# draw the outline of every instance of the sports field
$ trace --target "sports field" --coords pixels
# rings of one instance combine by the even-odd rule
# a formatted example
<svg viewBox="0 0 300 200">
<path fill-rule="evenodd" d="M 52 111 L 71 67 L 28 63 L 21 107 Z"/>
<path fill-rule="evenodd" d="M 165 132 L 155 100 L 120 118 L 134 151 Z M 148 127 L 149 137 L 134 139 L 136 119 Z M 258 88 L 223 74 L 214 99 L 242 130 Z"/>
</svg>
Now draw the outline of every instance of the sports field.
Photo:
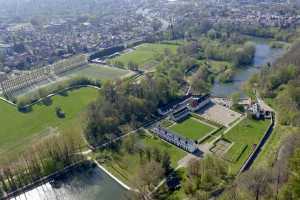
<svg viewBox="0 0 300 200">
<path fill-rule="evenodd" d="M 270 120 L 255 120 L 246 118 L 241 122 L 224 135 L 224 138 L 234 143 L 233 145 L 224 156 L 229 160 L 236 161 L 230 164 L 233 164 L 231 165 L 233 172 L 238 172 L 238 171 L 242 165 L 248 158 L 253 151 L 255 147 L 259 142 L 268 128 L 270 124 Z"/>
<path fill-rule="evenodd" d="M 130 71 L 122 69 L 111 67 L 103 65 L 95 64 L 90 64 L 86 67 L 83 67 L 78 69 L 72 70 L 69 74 L 68 72 L 68 76 L 75 77 L 77 76 L 89 78 L 89 79 L 102 80 L 102 81 L 109 80 L 121 79 L 123 77 L 128 76 L 132 73 Z"/>
<path fill-rule="evenodd" d="M 140 157 L 140 152 L 135 152 L 131 154 L 127 153 L 123 148 L 118 152 L 110 152 L 111 160 L 105 161 L 104 165 L 106 169 L 107 169 L 115 176 L 127 184 L 131 185 L 137 175 L 137 173 L 142 164 Z M 154 149 L 158 149 L 161 153 L 166 152 L 170 155 L 171 159 L 171 164 L 174 169 L 177 165 L 177 162 L 186 155 L 186 152 L 170 144 L 165 142 L 160 139 L 155 137 L 151 134 L 145 133 L 146 132 L 137 134 L 136 138 L 136 142 L 140 148 L 144 149 L 149 148 Z M 126 140 L 127 138 L 123 139 Z"/>
<path fill-rule="evenodd" d="M 192 117 L 189 118 L 170 127 L 168 129 L 174 132 L 187 138 L 189 138 L 193 140 L 198 140 L 202 138 L 208 134 L 210 132 L 214 130 L 214 128 L 205 124 L 198 120 Z"/>
<path fill-rule="evenodd" d="M 136 47 L 133 51 L 126 53 L 123 54 L 117 57 L 112 59 L 111 62 L 113 63 L 117 61 L 122 62 L 125 66 L 131 61 L 137 64 L 142 68 L 147 69 L 152 68 L 155 64 L 155 56 L 160 54 L 164 52 L 166 48 L 167 49 L 174 53 L 176 52 L 178 46 L 175 44 L 160 44 L 156 43 L 156 44 L 149 43 L 145 43 Z"/>
<path fill-rule="evenodd" d="M 96 98 L 98 93 L 96 89 L 90 88 L 82 88 L 71 91 L 70 90 L 66 96 L 60 96 L 60 95 L 52 97 L 52 103 L 49 107 L 42 104 L 33 105 L 31 112 L 23 113 L 17 111 L 17 108 L 1 101 L 0 102 L 0 158 L 6 157 L 9 153 L 13 152 L 15 154 L 22 151 L 26 145 L 30 145 L 33 140 L 37 138 L 38 139 L 43 136 L 53 133 L 57 127 L 60 131 L 66 127 L 77 127 L 76 130 L 80 130 L 80 125 L 78 122 L 81 112 L 86 108 L 88 104 Z M 61 119 L 56 116 L 55 109 L 59 105 L 65 113 L 67 117 Z"/>
</svg>

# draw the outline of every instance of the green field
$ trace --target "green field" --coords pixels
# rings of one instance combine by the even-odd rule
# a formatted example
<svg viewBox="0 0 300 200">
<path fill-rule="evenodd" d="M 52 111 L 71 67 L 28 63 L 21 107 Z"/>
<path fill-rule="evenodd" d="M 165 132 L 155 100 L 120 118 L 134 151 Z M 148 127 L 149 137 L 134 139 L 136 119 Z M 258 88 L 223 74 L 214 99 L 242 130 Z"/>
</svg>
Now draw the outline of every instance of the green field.
<svg viewBox="0 0 300 200">
<path fill-rule="evenodd" d="M 121 62 L 126 65 L 131 61 L 137 64 L 142 68 L 147 69 L 152 68 L 155 64 L 155 56 L 164 52 L 165 49 L 169 49 L 171 52 L 175 53 L 177 49 L 178 46 L 174 44 L 160 44 L 156 43 L 156 44 L 149 43 L 145 43 L 136 47 L 136 49 L 130 52 L 121 55 L 115 58 L 111 59 L 112 64 L 113 63 L 117 61 Z"/>
<path fill-rule="evenodd" d="M 133 180 L 137 174 L 137 172 L 141 166 L 140 156 L 138 152 L 131 154 L 127 153 L 123 148 L 119 153 L 112 152 L 112 159 L 109 161 L 105 161 L 104 166 L 113 174 L 120 179 L 126 183 L 130 185 Z M 150 147 L 154 150 L 156 148 L 162 152 L 168 152 L 171 158 L 171 162 L 174 169 L 177 165 L 177 162 L 186 155 L 186 152 L 172 145 L 165 142 L 158 138 L 154 137 L 150 134 L 138 134 L 137 139 L 138 137 L 138 145 L 144 148 Z"/>
<path fill-rule="evenodd" d="M 255 147 L 259 142 L 263 136 L 270 124 L 270 120 L 259 120 L 247 119 L 249 118 L 245 119 L 237 125 L 224 135 L 224 138 L 234 143 L 235 144 L 231 147 L 232 149 L 233 150 L 229 150 L 225 155 L 225 157 L 229 158 L 233 158 L 233 159 L 239 157 L 240 158 L 237 161 L 231 164 L 232 171 L 235 173 L 237 172 L 253 151 Z M 238 154 L 240 154 L 243 149 L 243 148 L 246 144 L 248 146 L 247 147 L 240 157 L 239 156 Z"/>
<path fill-rule="evenodd" d="M 198 120 L 192 117 L 189 118 L 170 127 L 168 128 L 172 131 L 187 138 L 189 138 L 193 140 L 199 140 L 213 130 L 214 128 L 203 123 L 202 123 Z"/>
<path fill-rule="evenodd" d="M 26 145 L 30 145 L 32 141 L 36 138 L 38 139 L 43 136 L 47 136 L 48 134 L 52 133 L 55 128 L 63 129 L 66 127 L 73 127 L 79 126 L 78 121 L 81 112 L 86 108 L 89 103 L 95 99 L 98 93 L 94 88 L 83 88 L 71 91 L 70 90 L 66 96 L 61 96 L 59 95 L 52 97 L 52 103 L 49 107 L 42 104 L 38 104 L 33 106 L 31 111 L 27 113 L 23 113 L 16 110 L 18 109 L 0 100 L 0 157 L 7 156 L 7 153 L 17 153 L 23 150 Z M 56 116 L 55 109 L 59 105 L 66 114 L 66 118 L 61 119 Z"/>
<path fill-rule="evenodd" d="M 92 79 L 101 80 L 103 81 L 108 80 L 112 80 L 119 79 L 128 75 L 130 75 L 130 71 L 122 69 L 112 67 L 96 64 L 90 64 L 86 67 L 85 67 L 73 70 L 69 73 L 68 72 L 68 76 L 75 77 L 75 76 L 86 77 Z"/>
<path fill-rule="evenodd" d="M 243 153 L 243 152 L 247 150 L 248 146 L 247 144 L 239 143 L 235 143 L 227 152 L 224 157 L 227 160 L 231 162 L 237 162 Z"/>
</svg>

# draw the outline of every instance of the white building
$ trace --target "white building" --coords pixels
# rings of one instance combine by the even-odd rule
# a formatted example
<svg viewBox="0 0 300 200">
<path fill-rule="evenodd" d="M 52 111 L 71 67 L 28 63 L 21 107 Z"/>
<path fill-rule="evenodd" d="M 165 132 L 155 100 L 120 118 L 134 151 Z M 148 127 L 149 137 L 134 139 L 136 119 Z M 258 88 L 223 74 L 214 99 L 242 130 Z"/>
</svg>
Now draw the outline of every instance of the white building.
<svg viewBox="0 0 300 200">
<path fill-rule="evenodd" d="M 182 149 L 191 153 L 195 152 L 197 150 L 197 146 L 196 145 L 193 141 L 177 135 L 177 134 L 171 132 L 171 131 L 164 129 L 160 127 L 156 127 L 152 129 L 154 133 L 158 135 L 161 138 L 167 141 L 168 142 L 173 144 Z"/>
</svg>

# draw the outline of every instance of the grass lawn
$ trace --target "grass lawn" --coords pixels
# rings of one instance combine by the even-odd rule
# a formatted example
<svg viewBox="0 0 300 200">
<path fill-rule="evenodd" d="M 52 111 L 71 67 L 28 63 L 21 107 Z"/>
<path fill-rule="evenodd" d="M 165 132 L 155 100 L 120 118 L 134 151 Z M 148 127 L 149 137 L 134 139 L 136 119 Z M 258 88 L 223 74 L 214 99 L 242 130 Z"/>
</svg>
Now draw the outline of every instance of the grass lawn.
<svg viewBox="0 0 300 200">
<path fill-rule="evenodd" d="M 52 97 L 52 105 L 48 106 L 41 104 L 34 105 L 31 112 L 25 113 L 17 111 L 17 108 L 1 101 L 0 102 L 0 152 L 0 158 L 6 157 L 9 153 L 16 154 L 19 152 L 23 151 L 26 145 L 30 145 L 35 138 L 39 139 L 41 136 L 46 136 L 54 131 L 50 130 L 57 128 L 61 130 L 67 127 L 81 126 L 78 122 L 80 116 L 80 112 L 83 111 L 90 102 L 95 99 L 98 93 L 94 88 L 81 88 L 73 91 L 69 91 L 67 96 L 56 96 Z M 61 119 L 56 116 L 55 109 L 59 105 L 66 114 L 66 118 Z"/>
<path fill-rule="evenodd" d="M 113 80 L 121 78 L 127 75 L 130 75 L 131 72 L 127 70 L 116 68 L 111 67 L 103 65 L 95 64 L 90 64 L 86 67 L 76 69 L 72 71 L 68 75 L 72 77 L 77 76 L 81 76 L 86 77 L 92 79 L 101 80 L 105 81 L 106 80 Z"/>
<path fill-rule="evenodd" d="M 131 61 L 135 62 L 136 63 L 141 67 L 145 69 L 153 67 L 156 64 L 151 63 L 154 61 L 155 55 L 159 54 L 164 52 L 165 49 L 170 49 L 171 52 L 175 53 L 177 49 L 178 46 L 175 44 L 164 44 L 154 43 L 156 44 L 150 43 L 146 43 L 141 45 L 137 46 L 135 50 L 124 54 L 112 59 L 112 63 L 116 62 L 114 61 L 119 61 L 126 65 Z M 146 66 L 149 65 L 151 66 Z"/>
<path fill-rule="evenodd" d="M 241 122 L 224 135 L 224 138 L 234 143 L 234 145 L 230 148 L 234 148 L 233 149 L 228 151 L 225 155 L 225 157 L 233 158 L 243 150 L 242 146 L 247 145 L 246 151 L 245 149 L 242 154 L 236 162 L 230 164 L 231 168 L 231 169 L 234 173 L 238 172 L 238 171 L 243 164 L 248 158 L 253 151 L 255 147 L 256 144 L 258 144 L 270 124 L 270 120 L 259 120 L 259 121 L 251 119 L 246 118 Z"/>
<path fill-rule="evenodd" d="M 141 163 L 140 156 L 138 152 L 131 154 L 127 153 L 124 149 L 118 153 L 113 152 L 111 155 L 112 159 L 113 160 L 105 161 L 104 166 L 114 175 L 126 183 L 131 185 L 136 175 L 142 164 Z M 166 152 L 170 154 L 172 166 L 175 168 L 177 166 L 177 162 L 186 155 L 186 152 L 172 145 L 165 142 L 160 139 L 155 137 L 150 134 L 137 134 L 137 144 L 142 147 L 145 148 L 151 147 L 153 149 L 157 148 L 162 152 Z"/>
<path fill-rule="evenodd" d="M 193 140 L 197 140 L 200 139 L 206 135 L 214 129 L 214 128 L 207 125 L 192 117 L 189 118 L 170 127 L 168 129 L 178 134 L 191 139 Z"/>
<path fill-rule="evenodd" d="M 239 143 L 235 143 L 227 152 L 224 158 L 229 161 L 231 162 L 235 162 L 239 160 L 240 156 L 244 153 L 243 152 L 247 150 L 248 146 L 247 144 Z"/>
</svg>

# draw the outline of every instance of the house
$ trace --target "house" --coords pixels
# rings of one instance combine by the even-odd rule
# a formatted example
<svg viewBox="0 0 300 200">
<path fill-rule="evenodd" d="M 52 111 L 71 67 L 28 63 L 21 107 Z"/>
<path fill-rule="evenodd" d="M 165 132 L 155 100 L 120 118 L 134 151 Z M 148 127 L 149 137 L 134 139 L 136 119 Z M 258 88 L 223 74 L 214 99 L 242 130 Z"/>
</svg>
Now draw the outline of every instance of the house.
<svg viewBox="0 0 300 200">
<path fill-rule="evenodd" d="M 159 136 L 159 137 L 168 142 L 175 145 L 180 148 L 191 153 L 195 152 L 197 149 L 197 147 L 194 141 L 187 139 L 172 132 L 166 129 L 160 127 L 156 127 L 152 129 L 153 132 Z"/>
<path fill-rule="evenodd" d="M 258 103 L 257 102 L 253 104 L 249 107 L 248 111 L 249 110 L 252 114 L 253 115 L 254 115 L 256 119 L 271 119 L 272 117 L 272 110 L 265 109 L 265 108 Z"/>
<path fill-rule="evenodd" d="M 158 108 L 158 113 L 163 116 L 176 112 L 180 108 L 186 107 L 192 112 L 194 112 L 204 107 L 211 102 L 209 94 L 205 95 L 193 95 L 189 94 L 165 104 Z"/>
<path fill-rule="evenodd" d="M 190 111 L 194 112 L 204 107 L 210 103 L 211 102 L 210 99 L 210 95 L 208 94 L 206 95 L 194 97 L 192 97 L 188 105 L 188 107 L 190 110 Z"/>
<path fill-rule="evenodd" d="M 177 108 L 181 106 L 187 105 L 186 104 L 189 100 L 191 96 L 192 95 L 186 95 L 180 98 L 178 98 L 160 106 L 157 111 L 158 111 L 159 114 L 163 116 L 170 114 L 172 112 Z"/>
<path fill-rule="evenodd" d="M 190 110 L 185 106 L 183 106 L 177 109 L 172 113 L 170 117 L 171 117 L 172 120 L 177 122 L 182 120 L 186 118 L 190 113 Z"/>
</svg>

